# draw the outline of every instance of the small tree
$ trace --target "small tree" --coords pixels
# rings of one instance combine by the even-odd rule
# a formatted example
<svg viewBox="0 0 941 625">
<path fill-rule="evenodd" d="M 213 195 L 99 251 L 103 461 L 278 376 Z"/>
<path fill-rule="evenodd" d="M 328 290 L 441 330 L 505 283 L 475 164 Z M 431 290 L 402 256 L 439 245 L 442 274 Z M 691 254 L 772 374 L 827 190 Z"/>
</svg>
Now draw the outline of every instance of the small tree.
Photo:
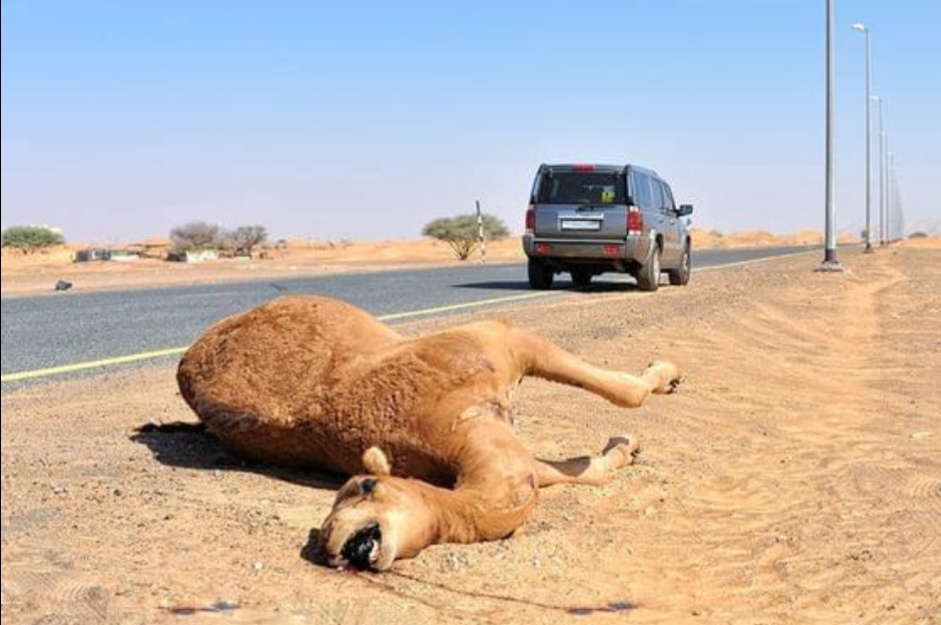
<svg viewBox="0 0 941 625">
<path fill-rule="evenodd" d="M 267 232 L 265 227 L 260 225 L 238 226 L 230 235 L 234 245 L 236 254 L 243 254 L 251 257 L 253 248 L 266 242 L 267 238 Z"/>
<path fill-rule="evenodd" d="M 476 214 L 464 214 L 458 216 L 435 219 L 424 226 L 422 230 L 422 235 L 446 242 L 452 249 L 456 257 L 460 260 L 466 260 L 480 243 L 478 222 Z M 509 231 L 503 222 L 498 218 L 492 215 L 484 214 L 481 218 L 483 232 L 488 239 L 498 240 L 509 236 Z"/>
<path fill-rule="evenodd" d="M 172 229 L 170 235 L 174 250 L 180 252 L 214 249 L 219 249 L 224 246 L 224 233 L 218 225 L 207 223 L 203 221 L 194 221 Z"/>
<path fill-rule="evenodd" d="M 14 226 L 2 231 L 2 247 L 18 249 L 27 254 L 40 249 L 64 243 L 63 235 L 59 232 L 48 227 L 36 226 Z"/>
</svg>

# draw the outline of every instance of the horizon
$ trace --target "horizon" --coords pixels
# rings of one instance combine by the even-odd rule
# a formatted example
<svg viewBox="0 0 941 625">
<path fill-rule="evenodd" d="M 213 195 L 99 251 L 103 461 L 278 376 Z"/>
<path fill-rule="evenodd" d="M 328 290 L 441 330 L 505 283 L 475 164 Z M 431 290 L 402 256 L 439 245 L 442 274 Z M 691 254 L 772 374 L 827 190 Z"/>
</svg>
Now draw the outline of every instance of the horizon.
<svg viewBox="0 0 941 625">
<path fill-rule="evenodd" d="M 271 238 L 372 240 L 421 238 L 421 227 L 433 219 L 482 210 L 503 220 L 512 233 L 521 231 L 533 175 L 542 162 L 632 162 L 654 168 L 670 182 L 679 203 L 694 203 L 693 226 L 706 231 L 791 233 L 824 229 L 824 2 L 724 0 L 703 5 L 694 0 L 578 5 L 561 2 L 476 3 L 471 7 L 418 3 L 314 4 L 284 0 L 264 4 L 213 1 L 126 5 L 120 3 L 4 0 L 0 39 L 2 148 L 0 195 L 2 227 L 45 224 L 61 229 L 67 241 L 126 243 L 161 236 L 188 222 L 265 226 Z M 905 232 L 941 233 L 941 212 L 932 206 L 929 186 L 940 167 L 937 145 L 941 144 L 939 49 L 932 29 L 941 7 L 930 0 L 836 2 L 835 232 L 857 236 L 865 226 L 865 42 L 850 26 L 861 21 L 871 30 L 873 94 L 882 97 L 893 167 L 906 224 Z M 872 230 L 876 241 L 879 225 L 878 116 L 873 110 Z"/>
<path fill-rule="evenodd" d="M 117 240 L 107 241 L 95 239 L 87 239 L 77 240 L 66 237 L 58 228 L 45 225 L 30 225 L 26 227 L 45 228 L 63 235 L 62 243 L 36 248 L 32 251 L 41 252 L 63 248 L 88 249 L 125 249 L 139 246 L 172 247 L 173 243 L 170 234 L 155 234 L 131 240 Z M 822 245 L 825 234 L 823 229 L 805 229 L 783 232 L 777 232 L 764 229 L 753 229 L 726 231 L 698 226 L 694 224 L 689 226 L 690 234 L 711 239 L 724 239 L 735 240 L 750 236 L 769 237 L 787 245 L 786 240 L 804 237 L 820 238 L 819 242 L 815 241 L 810 245 Z M 277 238 L 267 237 L 259 246 L 270 246 L 285 243 L 289 245 L 304 243 L 308 245 L 336 244 L 347 245 L 389 243 L 441 242 L 433 237 L 419 234 L 413 236 L 393 237 L 363 237 L 359 238 L 286 236 Z M 857 245 L 862 243 L 860 233 L 837 232 L 839 245 Z M 489 244 L 522 238 L 522 232 L 512 231 L 506 236 L 486 239 Z M 18 248 L 6 248 L 2 251 L 28 256 L 29 254 Z M 941 238 L 941 232 L 924 234 L 929 238 Z"/>
</svg>

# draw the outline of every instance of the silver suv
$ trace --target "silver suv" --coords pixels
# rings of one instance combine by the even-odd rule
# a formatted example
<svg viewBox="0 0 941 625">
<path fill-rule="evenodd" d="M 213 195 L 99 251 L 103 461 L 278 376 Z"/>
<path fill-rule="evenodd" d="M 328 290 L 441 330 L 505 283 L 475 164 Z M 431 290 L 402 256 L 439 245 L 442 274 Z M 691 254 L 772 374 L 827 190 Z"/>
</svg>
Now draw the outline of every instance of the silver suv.
<svg viewBox="0 0 941 625">
<path fill-rule="evenodd" d="M 569 272 L 576 287 L 589 284 L 593 276 L 612 271 L 631 274 L 642 291 L 657 291 L 662 273 L 666 272 L 672 285 L 688 284 L 691 270 L 691 241 L 685 218 L 693 212 L 692 204 L 676 206 L 670 185 L 653 171 L 633 165 L 564 164 L 545 165 L 539 167 L 532 189 L 522 246 L 528 258 L 528 280 L 533 289 L 550 289 L 556 273 Z"/>
</svg>

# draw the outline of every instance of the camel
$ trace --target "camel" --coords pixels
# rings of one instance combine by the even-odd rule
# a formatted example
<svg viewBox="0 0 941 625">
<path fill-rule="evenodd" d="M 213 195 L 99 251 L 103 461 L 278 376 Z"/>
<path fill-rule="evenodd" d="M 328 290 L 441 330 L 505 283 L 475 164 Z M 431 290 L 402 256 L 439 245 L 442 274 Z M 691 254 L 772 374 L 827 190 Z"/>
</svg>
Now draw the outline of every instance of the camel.
<svg viewBox="0 0 941 625">
<path fill-rule="evenodd" d="M 308 468 L 352 477 L 337 491 L 333 507 L 321 526 L 319 548 L 326 565 L 378 571 L 388 570 L 396 559 L 413 557 L 430 544 L 494 540 L 510 536 L 531 515 L 539 488 L 561 483 L 602 485 L 632 462 L 639 445 L 633 436 L 614 436 L 599 456 L 552 461 L 533 458 L 515 434 L 511 395 L 525 375 L 586 389 L 623 408 L 640 407 L 651 394 L 670 394 L 681 380 L 678 368 L 668 361 L 653 362 L 640 376 L 593 366 L 536 333 L 500 319 L 474 322 L 417 338 L 406 338 L 352 304 L 321 296 L 291 294 L 221 320 L 205 332 L 183 355 L 176 372 L 181 395 L 206 427 L 235 455 L 276 465 Z"/>
</svg>

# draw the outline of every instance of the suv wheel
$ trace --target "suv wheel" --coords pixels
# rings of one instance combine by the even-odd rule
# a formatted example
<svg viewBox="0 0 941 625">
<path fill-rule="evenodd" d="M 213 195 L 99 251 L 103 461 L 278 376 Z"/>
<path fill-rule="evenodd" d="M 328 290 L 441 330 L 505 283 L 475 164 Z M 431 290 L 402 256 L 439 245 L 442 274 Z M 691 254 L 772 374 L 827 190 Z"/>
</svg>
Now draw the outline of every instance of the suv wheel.
<svg viewBox="0 0 941 625">
<path fill-rule="evenodd" d="M 554 272 L 552 268 L 540 261 L 533 259 L 529 259 L 528 266 L 528 278 L 531 288 L 539 290 L 546 290 L 551 288 L 554 277 Z"/>
<path fill-rule="evenodd" d="M 585 287 L 589 285 L 593 276 L 588 270 L 582 269 L 578 269 L 571 271 L 571 277 L 573 284 L 577 287 Z"/>
<path fill-rule="evenodd" d="M 691 259 L 689 243 L 684 248 L 679 268 L 669 271 L 668 274 L 670 284 L 676 286 L 683 286 L 688 284 L 691 272 Z"/>
<path fill-rule="evenodd" d="M 661 252 L 659 246 L 654 245 L 649 258 L 647 262 L 639 268 L 635 277 L 640 290 L 651 292 L 657 291 L 661 272 Z"/>
</svg>

